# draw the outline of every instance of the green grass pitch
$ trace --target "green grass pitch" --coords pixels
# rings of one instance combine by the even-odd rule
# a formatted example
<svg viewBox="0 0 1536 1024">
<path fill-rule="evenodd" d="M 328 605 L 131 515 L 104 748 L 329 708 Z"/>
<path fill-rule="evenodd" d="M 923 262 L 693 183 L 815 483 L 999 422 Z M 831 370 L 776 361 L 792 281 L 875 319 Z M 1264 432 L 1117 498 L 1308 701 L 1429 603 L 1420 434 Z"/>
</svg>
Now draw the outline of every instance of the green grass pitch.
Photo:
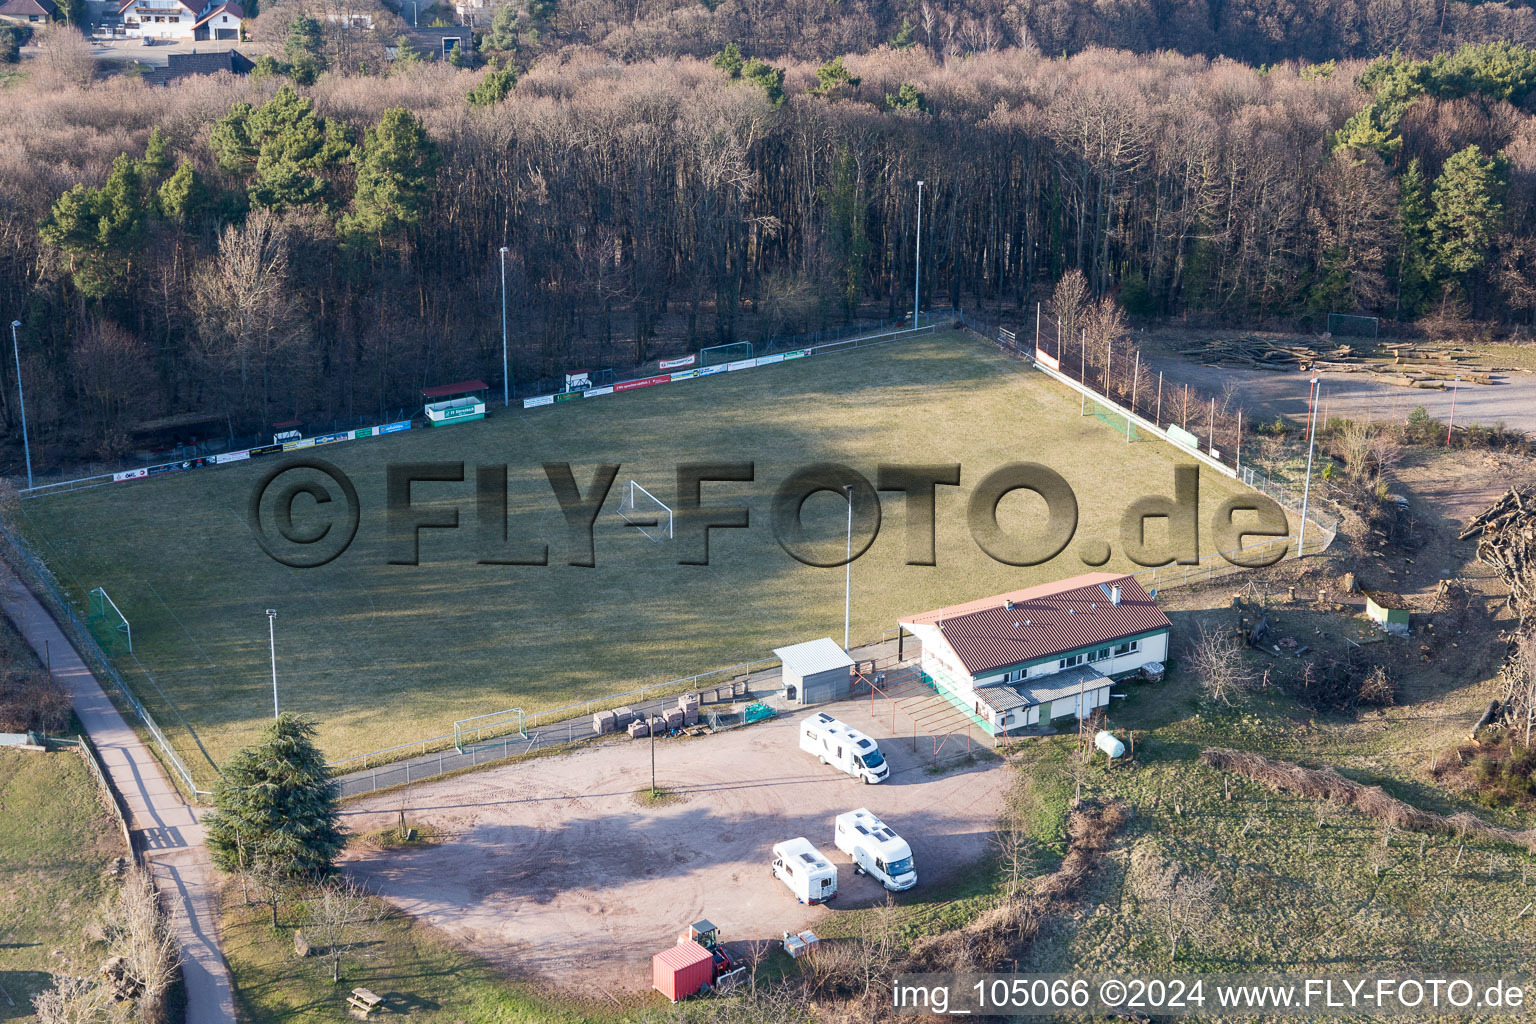
<svg viewBox="0 0 1536 1024">
<path fill-rule="evenodd" d="M 1172 494 L 1172 467 L 1189 459 L 1161 441 L 1128 442 L 1095 418 L 1081 416 L 1078 396 L 972 338 L 945 334 L 543 408 L 501 413 L 481 422 L 349 442 L 312 452 L 350 474 L 360 495 L 361 527 L 348 552 L 320 569 L 287 569 L 260 551 L 246 523 L 246 506 L 257 479 L 278 457 L 26 501 L 22 527 L 83 609 L 89 589 L 104 586 L 133 625 L 134 655 L 115 654 L 125 677 L 168 728 L 176 722 L 160 693 L 171 698 L 218 761 L 251 740 L 272 711 L 266 608 L 277 609 L 278 676 L 283 708 L 314 717 L 327 755 L 337 758 L 444 734 L 455 720 L 519 705 L 533 712 L 768 655 L 772 647 L 825 636 L 842 639 L 844 570 L 806 567 L 787 556 L 774 540 L 769 513 L 773 492 L 792 470 L 818 460 L 846 463 L 873 480 L 878 463 L 960 462 L 962 486 L 939 488 L 936 567 L 907 566 L 903 496 L 885 493 L 880 538 L 853 566 L 853 642 L 878 637 L 899 615 L 1084 572 L 1077 542 L 1101 536 L 1116 546 L 1110 569 L 1136 570 L 1118 552 L 1119 522 L 1128 502 L 1145 493 Z M 969 489 L 996 466 L 1019 460 L 1044 462 L 1070 481 L 1081 509 L 1076 540 L 1048 564 L 1018 569 L 994 562 L 973 543 L 964 520 Z M 632 478 L 673 504 L 677 462 L 754 460 L 756 483 L 705 485 L 705 502 L 750 506 L 750 529 L 712 531 L 708 567 L 679 565 L 676 544 L 650 541 L 616 515 L 622 482 Z M 423 531 L 420 566 L 387 565 L 384 504 L 386 463 L 435 460 L 465 461 L 466 483 L 417 485 L 416 500 L 460 507 L 458 531 Z M 510 535 L 550 543 L 549 567 L 477 565 L 473 466 L 509 463 Z M 596 526 L 596 568 L 568 567 L 565 525 L 540 465 L 568 460 L 584 488 L 596 463 L 621 463 L 618 479 Z M 847 507 L 839 496 L 823 492 L 804 505 L 806 526 L 840 549 Z M 1202 551 L 1213 551 L 1210 512 L 1239 485 L 1201 469 Z M 1037 524 L 1043 501 L 1017 491 L 1002 502 L 1002 525 L 1023 531 Z"/>
</svg>

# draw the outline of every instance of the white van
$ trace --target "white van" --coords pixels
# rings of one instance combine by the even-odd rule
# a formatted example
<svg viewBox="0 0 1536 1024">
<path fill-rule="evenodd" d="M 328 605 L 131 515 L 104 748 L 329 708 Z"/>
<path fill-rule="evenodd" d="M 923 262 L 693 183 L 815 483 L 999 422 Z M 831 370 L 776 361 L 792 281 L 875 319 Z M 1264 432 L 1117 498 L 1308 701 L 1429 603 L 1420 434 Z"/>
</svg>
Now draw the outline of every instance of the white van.
<svg viewBox="0 0 1536 1024">
<path fill-rule="evenodd" d="M 800 746 L 803 751 L 816 755 L 823 764 L 829 764 L 869 785 L 884 781 L 890 775 L 890 768 L 874 740 L 822 711 L 803 720 L 800 735 Z"/>
<path fill-rule="evenodd" d="M 800 903 L 813 904 L 825 902 L 837 894 L 837 871 L 835 866 L 828 860 L 803 836 L 773 845 L 772 875 L 784 883 Z"/>
<path fill-rule="evenodd" d="M 911 847 L 867 809 L 861 808 L 837 816 L 835 823 L 835 846 L 854 860 L 856 870 L 867 874 L 879 881 L 889 890 L 902 891 L 912 888 L 918 882 Z"/>
</svg>

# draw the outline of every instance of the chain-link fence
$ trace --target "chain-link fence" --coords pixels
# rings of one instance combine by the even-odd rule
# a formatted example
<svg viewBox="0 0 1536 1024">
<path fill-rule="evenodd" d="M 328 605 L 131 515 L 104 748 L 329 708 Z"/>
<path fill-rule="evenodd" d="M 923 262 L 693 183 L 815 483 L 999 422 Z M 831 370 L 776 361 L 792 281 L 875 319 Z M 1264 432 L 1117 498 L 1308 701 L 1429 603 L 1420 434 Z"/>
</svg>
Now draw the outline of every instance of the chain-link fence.
<svg viewBox="0 0 1536 1024">
<path fill-rule="evenodd" d="M 27 549 L 24 541 L 8 529 L 0 528 L 0 554 L 28 587 L 43 603 L 96 678 L 107 683 L 149 734 L 163 761 L 192 797 L 211 796 L 211 792 L 198 786 L 195 778 L 160 726 L 119 674 L 72 603 L 65 595 L 45 565 Z"/>
<path fill-rule="evenodd" d="M 1323 542 L 1318 548 L 1308 544 L 1309 553 L 1325 549 L 1335 538 L 1339 521 L 1243 459 L 1244 411 L 1188 385 L 1168 384 L 1162 374 L 1143 364 L 1137 348 L 1125 340 L 1108 342 L 1100 349 L 1037 312 L 1037 323 L 1012 327 L 976 314 L 957 312 L 957 319 L 1004 351 L 1080 392 L 1095 408 L 1084 408 L 1135 440 L 1138 429 L 1147 431 L 1224 473 L 1269 496 L 1286 509 L 1300 516 L 1305 506 L 1307 522 L 1322 530 Z"/>
</svg>

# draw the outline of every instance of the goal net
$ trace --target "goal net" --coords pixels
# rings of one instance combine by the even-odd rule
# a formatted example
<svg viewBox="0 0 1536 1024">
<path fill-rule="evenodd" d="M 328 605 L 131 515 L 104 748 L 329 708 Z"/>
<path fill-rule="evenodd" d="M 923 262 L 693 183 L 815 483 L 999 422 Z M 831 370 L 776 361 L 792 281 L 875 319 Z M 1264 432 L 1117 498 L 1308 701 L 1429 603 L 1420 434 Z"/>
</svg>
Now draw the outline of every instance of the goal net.
<svg viewBox="0 0 1536 1024">
<path fill-rule="evenodd" d="M 634 480 L 628 480 L 624 486 L 618 511 L 619 515 L 653 541 L 669 540 L 673 538 L 673 510 L 651 494 Z"/>
<path fill-rule="evenodd" d="M 1327 317 L 1327 330 L 1330 335 L 1374 338 L 1378 337 L 1379 317 L 1331 313 Z"/>
<path fill-rule="evenodd" d="M 750 359 L 753 355 L 753 343 L 744 341 L 708 347 L 701 349 L 699 364 L 702 368 L 746 359 Z"/>
<path fill-rule="evenodd" d="M 125 644 L 127 652 L 132 653 L 132 639 L 130 623 L 117 607 L 103 587 L 90 591 L 88 625 L 98 642 L 109 648 L 115 648 L 120 644 Z"/>
<path fill-rule="evenodd" d="M 1130 419 L 1117 410 L 1090 399 L 1085 409 L 1085 413 L 1096 418 L 1129 440 L 1134 441 L 1141 439 Z"/>
</svg>

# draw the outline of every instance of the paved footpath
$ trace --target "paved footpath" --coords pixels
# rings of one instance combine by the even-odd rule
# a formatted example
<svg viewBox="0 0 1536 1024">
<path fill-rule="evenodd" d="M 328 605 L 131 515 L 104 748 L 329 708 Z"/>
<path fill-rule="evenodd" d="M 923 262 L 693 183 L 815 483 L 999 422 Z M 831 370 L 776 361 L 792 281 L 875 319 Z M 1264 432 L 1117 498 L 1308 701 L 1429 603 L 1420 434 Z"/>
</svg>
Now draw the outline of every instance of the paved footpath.
<svg viewBox="0 0 1536 1024">
<path fill-rule="evenodd" d="M 0 561 L 0 606 L 41 659 L 51 658 L 54 674 L 68 686 L 77 715 L 98 750 L 108 776 L 128 807 L 130 830 L 172 915 L 172 925 L 182 949 L 187 996 L 186 1024 L 226 1024 L 235 1020 L 230 976 L 218 945 L 215 875 L 197 816 L 199 809 L 186 804 L 151 752 L 126 723 L 53 619 L 7 565 Z"/>
</svg>

